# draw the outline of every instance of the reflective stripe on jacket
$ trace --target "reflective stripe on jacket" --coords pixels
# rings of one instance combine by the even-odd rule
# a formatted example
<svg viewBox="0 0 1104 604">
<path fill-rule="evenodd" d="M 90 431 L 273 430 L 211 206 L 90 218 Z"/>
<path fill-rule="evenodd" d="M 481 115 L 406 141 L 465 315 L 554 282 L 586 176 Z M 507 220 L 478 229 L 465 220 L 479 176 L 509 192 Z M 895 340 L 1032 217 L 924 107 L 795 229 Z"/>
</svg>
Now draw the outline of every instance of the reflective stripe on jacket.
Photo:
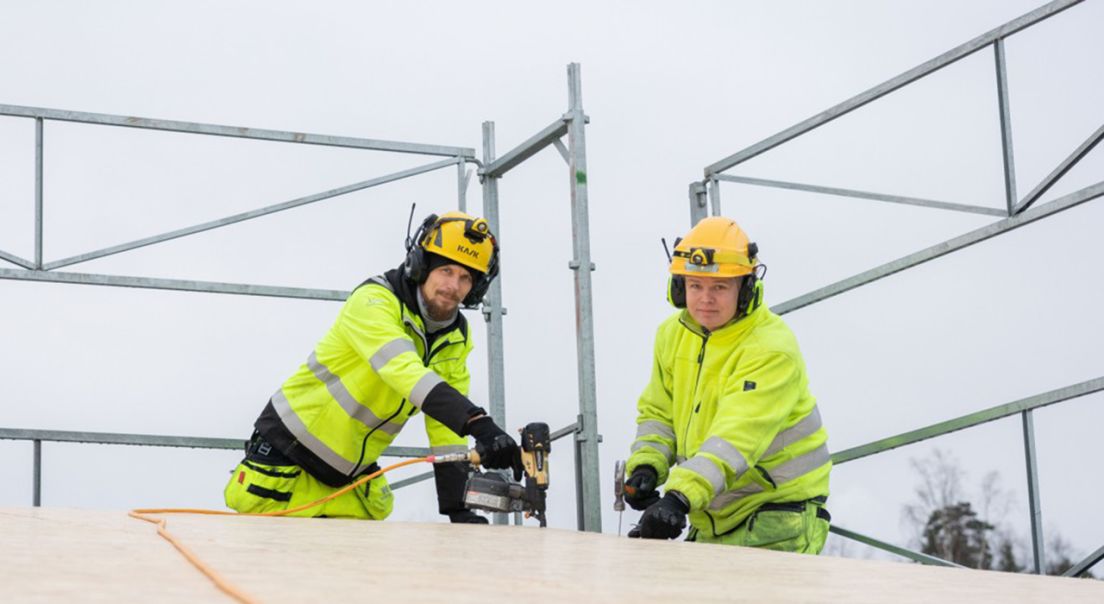
<svg viewBox="0 0 1104 604">
<path fill-rule="evenodd" d="M 799 501 L 818 496 L 827 496 L 830 467 L 827 438 L 814 397 L 809 393 L 806 371 L 795 337 L 780 317 L 761 304 L 746 316 L 711 333 L 701 328 L 684 309 L 662 322 L 656 334 L 652 378 L 638 402 L 637 436 L 626 468 L 629 474 L 639 465 L 652 465 L 667 490 L 676 490 L 686 496 L 691 506 L 690 522 L 701 531 L 720 536 L 736 527 L 763 503 L 774 501 Z"/>
<path fill-rule="evenodd" d="M 421 317 L 399 298 L 411 298 L 411 291 L 404 291 L 395 270 L 385 276 L 373 278 L 355 290 L 345 302 L 335 322 L 302 365 L 273 396 L 255 426 L 266 439 L 317 478 L 333 487 L 347 484 L 380 456 L 412 415 L 435 404 L 434 411 L 425 415 L 425 426 L 433 453 L 467 451 L 467 438 L 459 435 L 473 406 L 464 398 L 471 383 L 466 361 L 472 346 L 462 314 L 451 327 L 427 337 Z M 438 387 L 443 383 L 452 388 Z"/>
</svg>

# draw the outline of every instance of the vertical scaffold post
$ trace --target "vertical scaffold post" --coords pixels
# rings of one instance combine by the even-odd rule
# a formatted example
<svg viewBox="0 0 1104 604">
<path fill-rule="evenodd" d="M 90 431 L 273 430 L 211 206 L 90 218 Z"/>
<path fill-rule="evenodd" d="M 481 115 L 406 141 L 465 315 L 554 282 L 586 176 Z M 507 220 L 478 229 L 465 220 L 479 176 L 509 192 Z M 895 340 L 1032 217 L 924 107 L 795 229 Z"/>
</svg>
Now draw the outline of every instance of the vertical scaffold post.
<svg viewBox="0 0 1104 604">
<path fill-rule="evenodd" d="M 721 216 L 720 184 L 717 178 L 711 178 L 707 181 L 708 197 L 710 202 L 711 216 Z"/>
<path fill-rule="evenodd" d="M 41 507 L 41 475 L 42 453 L 42 441 L 37 439 L 33 441 L 33 507 Z"/>
<path fill-rule="evenodd" d="M 35 270 L 42 270 L 43 266 L 43 190 L 44 168 L 43 162 L 44 158 L 44 120 L 41 116 L 35 119 L 35 232 L 34 243 L 35 247 L 34 266 Z"/>
<path fill-rule="evenodd" d="M 502 292 L 501 285 L 502 273 L 493 281 L 483 302 L 482 311 L 487 324 L 488 352 L 488 390 L 490 402 L 490 414 L 500 426 L 506 427 L 506 416 L 504 390 L 504 357 Z M 498 177 L 484 176 L 482 180 L 483 202 L 483 216 L 488 222 L 492 231 L 501 243 L 502 237 L 500 226 L 498 199 Z M 494 122 L 488 121 L 482 123 L 483 143 L 483 165 L 489 165 L 495 158 L 495 129 Z M 508 516 L 504 513 L 493 513 L 494 524 L 508 524 Z"/>
<path fill-rule="evenodd" d="M 1037 574 L 1044 574 L 1046 570 L 1041 508 L 1039 490 L 1036 453 L 1032 410 L 1024 410 L 1022 414 L 1029 503 L 1034 567 Z"/>
<path fill-rule="evenodd" d="M 583 512 L 581 530 L 601 532 L 600 477 L 596 401 L 596 376 L 595 371 L 591 271 L 595 269 L 591 259 L 589 241 L 588 196 L 585 133 L 586 116 L 583 110 L 580 65 L 572 62 L 568 65 L 569 111 L 564 117 L 568 122 L 569 156 L 571 187 L 573 243 L 575 258 L 570 265 L 575 273 L 576 316 L 580 418 L 581 423 L 575 436 L 580 448 L 581 483 Z"/>
<path fill-rule="evenodd" d="M 706 187 L 702 182 L 691 182 L 688 191 L 690 206 L 691 227 L 693 226 L 708 216 Z"/>
</svg>

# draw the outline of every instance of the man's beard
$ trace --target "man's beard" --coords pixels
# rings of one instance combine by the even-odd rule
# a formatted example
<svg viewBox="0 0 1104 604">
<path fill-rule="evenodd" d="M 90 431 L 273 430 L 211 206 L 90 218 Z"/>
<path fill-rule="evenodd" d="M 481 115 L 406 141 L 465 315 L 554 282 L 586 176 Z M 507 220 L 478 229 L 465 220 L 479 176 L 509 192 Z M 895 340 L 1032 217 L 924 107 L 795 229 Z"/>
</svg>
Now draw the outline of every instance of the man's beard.
<svg viewBox="0 0 1104 604">
<path fill-rule="evenodd" d="M 435 321 L 445 321 L 452 318 L 459 304 L 450 300 L 446 302 L 447 306 L 430 299 L 424 299 L 425 308 L 431 319 Z"/>
</svg>

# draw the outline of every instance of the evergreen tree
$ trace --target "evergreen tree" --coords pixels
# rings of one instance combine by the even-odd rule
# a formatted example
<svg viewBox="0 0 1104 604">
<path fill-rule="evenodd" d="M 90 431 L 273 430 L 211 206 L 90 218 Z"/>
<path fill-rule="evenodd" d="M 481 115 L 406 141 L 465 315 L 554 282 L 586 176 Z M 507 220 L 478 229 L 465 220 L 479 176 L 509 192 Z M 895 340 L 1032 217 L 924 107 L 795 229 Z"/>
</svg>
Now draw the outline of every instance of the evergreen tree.
<svg viewBox="0 0 1104 604">
<path fill-rule="evenodd" d="M 993 554 L 989 544 L 988 533 L 996 528 L 991 524 L 979 519 L 969 502 L 958 502 L 932 511 L 924 530 L 922 552 L 972 568 L 990 569 L 993 562 Z"/>
<path fill-rule="evenodd" d="M 1023 572 L 1026 568 L 1018 562 L 1012 539 L 1005 536 L 1000 542 L 998 549 L 998 556 L 996 564 L 992 567 L 993 569 L 1008 572 Z"/>
</svg>

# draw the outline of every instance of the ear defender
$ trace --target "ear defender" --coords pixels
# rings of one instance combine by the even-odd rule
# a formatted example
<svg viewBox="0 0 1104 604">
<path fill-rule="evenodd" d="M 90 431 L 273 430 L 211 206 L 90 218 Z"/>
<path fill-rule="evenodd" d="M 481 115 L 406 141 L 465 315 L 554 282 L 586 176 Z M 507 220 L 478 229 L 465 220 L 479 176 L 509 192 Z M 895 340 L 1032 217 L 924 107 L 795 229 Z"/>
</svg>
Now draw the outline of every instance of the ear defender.
<svg viewBox="0 0 1104 604">
<path fill-rule="evenodd" d="M 737 304 L 737 317 L 742 317 L 759 306 L 762 300 L 762 289 L 757 285 L 765 276 L 767 268 L 765 264 L 760 263 L 752 273 L 742 278 Z M 749 254 L 752 250 L 751 248 L 755 244 L 749 245 Z"/>
<path fill-rule="evenodd" d="M 429 235 L 439 218 L 436 214 L 430 214 L 425 218 L 413 237 L 408 237 L 406 241 L 407 255 L 404 261 L 403 268 L 404 277 L 419 284 L 424 282 L 427 276 L 426 270 L 425 251 L 422 243 L 423 239 Z"/>
<path fill-rule="evenodd" d="M 667 299 L 670 304 L 676 308 L 686 308 L 686 299 L 685 278 L 681 275 L 670 275 L 667 290 Z"/>
<path fill-rule="evenodd" d="M 676 308 L 686 308 L 685 281 L 684 276 L 672 274 L 669 278 L 667 286 L 667 299 L 670 304 Z M 672 260 L 672 256 L 665 239 L 661 238 L 665 253 L 669 264 Z M 681 236 L 674 239 L 674 246 L 677 247 L 682 240 Z"/>
</svg>

